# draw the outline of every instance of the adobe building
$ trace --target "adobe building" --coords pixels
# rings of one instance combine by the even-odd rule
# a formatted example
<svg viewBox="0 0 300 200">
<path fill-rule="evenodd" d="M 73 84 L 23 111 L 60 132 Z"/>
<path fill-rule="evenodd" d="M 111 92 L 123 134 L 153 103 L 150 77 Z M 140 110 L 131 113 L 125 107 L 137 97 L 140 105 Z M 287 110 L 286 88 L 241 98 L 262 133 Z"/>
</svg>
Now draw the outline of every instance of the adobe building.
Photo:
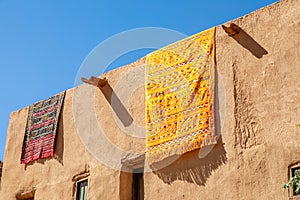
<svg viewBox="0 0 300 200">
<path fill-rule="evenodd" d="M 87 84 L 67 90 L 61 112 L 56 138 L 55 157 L 40 159 L 25 165 L 20 163 L 20 158 L 29 107 L 11 113 L 7 135 L 1 182 L 0 200 L 28 199 L 43 200 L 80 199 L 78 190 L 86 191 L 87 199 L 123 200 L 140 199 L 151 200 L 172 199 L 190 199 L 213 200 L 220 199 L 243 200 L 272 199 L 281 200 L 292 199 L 298 197 L 291 191 L 282 189 L 282 185 L 287 182 L 300 159 L 300 129 L 296 127 L 300 120 L 300 0 L 284 0 L 227 23 L 226 28 L 231 23 L 240 29 L 230 37 L 221 26 L 217 26 L 215 35 L 216 53 L 217 87 L 222 89 L 216 90 L 216 116 L 220 115 L 216 121 L 219 134 L 218 143 L 201 156 L 197 149 L 183 155 L 178 159 L 153 171 L 149 170 L 136 171 L 146 166 L 143 155 L 145 148 L 145 139 L 126 134 L 122 122 L 129 116 L 136 127 L 145 127 L 145 94 L 144 85 L 136 88 L 128 100 L 124 100 L 125 90 L 131 87 L 132 80 L 139 80 L 144 74 L 145 59 L 143 58 L 133 63 L 101 75 L 100 78 L 106 78 L 107 84 L 100 88 Z M 121 153 L 91 136 L 100 128 L 111 145 L 123 149 Z M 113 104 L 112 95 L 117 98 Z M 221 91 L 225 91 L 225 95 L 221 96 Z M 220 114 L 221 107 L 224 112 Z M 118 115 L 123 110 L 123 114 Z"/>
</svg>

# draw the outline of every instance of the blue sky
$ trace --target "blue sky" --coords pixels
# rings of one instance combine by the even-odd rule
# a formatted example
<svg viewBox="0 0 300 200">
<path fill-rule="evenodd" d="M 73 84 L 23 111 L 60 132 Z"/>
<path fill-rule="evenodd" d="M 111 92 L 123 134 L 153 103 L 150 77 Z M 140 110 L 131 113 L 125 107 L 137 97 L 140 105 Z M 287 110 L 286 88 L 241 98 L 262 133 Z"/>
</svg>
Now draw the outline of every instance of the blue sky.
<svg viewBox="0 0 300 200">
<path fill-rule="evenodd" d="M 101 42 L 113 35 L 133 28 L 150 27 L 161 27 L 175 30 L 187 35 L 191 35 L 201 31 L 239 17 L 277 1 L 271 0 L 261 0 L 257 1 L 243 0 L 212 0 L 208 1 L 190 0 L 185 1 L 157 0 L 148 1 L 144 0 L 115 0 L 105 1 L 101 0 L 75 1 L 66 0 L 62 1 L 54 0 L 29 0 L 25 1 L 15 0 L 0 0 L 0 71 L 1 77 L 0 89 L 1 93 L 0 104 L 0 160 L 3 160 L 6 136 L 9 118 L 11 112 L 27 106 L 35 102 L 49 97 L 59 92 L 73 87 L 77 72 L 87 55 Z M 131 62 L 145 55 L 150 51 L 146 49 L 127 54 L 114 62 L 108 69 L 115 68 Z"/>
</svg>

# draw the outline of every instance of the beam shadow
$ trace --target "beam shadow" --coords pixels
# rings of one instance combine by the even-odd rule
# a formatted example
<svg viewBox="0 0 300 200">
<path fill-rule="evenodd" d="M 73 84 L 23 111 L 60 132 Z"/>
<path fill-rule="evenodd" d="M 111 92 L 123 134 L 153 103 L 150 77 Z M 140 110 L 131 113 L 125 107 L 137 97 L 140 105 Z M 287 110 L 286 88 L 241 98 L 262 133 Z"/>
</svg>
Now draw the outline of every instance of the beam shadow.
<svg viewBox="0 0 300 200">
<path fill-rule="evenodd" d="M 222 25 L 222 27 L 226 33 L 242 46 L 251 52 L 254 56 L 258 58 L 262 58 L 264 54 L 265 55 L 268 54 L 267 50 L 265 49 L 259 44 L 248 34 L 241 28 L 237 25 L 233 23 L 231 23 L 229 27 L 227 27 L 224 25 Z"/>
<path fill-rule="evenodd" d="M 242 29 L 240 27 L 239 32 L 239 33 L 231 37 L 242 46 L 251 52 L 254 56 L 258 58 L 262 58 L 263 56 L 268 54 L 268 51 L 265 49 L 259 44 L 248 34 Z"/>
<path fill-rule="evenodd" d="M 100 91 L 101 90 L 109 104 L 110 104 L 113 110 L 124 126 L 126 127 L 130 126 L 133 122 L 133 118 L 124 106 L 116 94 L 113 90 L 109 83 L 107 82 L 104 87 L 99 87 Z M 113 103 L 112 101 L 113 98 Z"/>
</svg>

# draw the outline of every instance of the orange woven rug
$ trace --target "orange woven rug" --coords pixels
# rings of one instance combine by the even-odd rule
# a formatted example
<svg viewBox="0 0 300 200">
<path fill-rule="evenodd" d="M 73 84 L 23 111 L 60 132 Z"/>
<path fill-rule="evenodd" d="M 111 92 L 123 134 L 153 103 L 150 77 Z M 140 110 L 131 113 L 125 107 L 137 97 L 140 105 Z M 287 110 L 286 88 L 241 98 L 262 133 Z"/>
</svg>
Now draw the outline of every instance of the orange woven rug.
<svg viewBox="0 0 300 200">
<path fill-rule="evenodd" d="M 217 142 L 214 129 L 213 107 L 215 80 L 214 81 L 215 73 L 214 69 L 215 65 L 215 43 L 214 39 L 215 35 L 215 28 L 212 28 L 175 43 L 147 55 L 146 60 L 146 133 L 147 160 L 150 164 L 156 162 L 173 155 L 179 155 Z"/>
</svg>

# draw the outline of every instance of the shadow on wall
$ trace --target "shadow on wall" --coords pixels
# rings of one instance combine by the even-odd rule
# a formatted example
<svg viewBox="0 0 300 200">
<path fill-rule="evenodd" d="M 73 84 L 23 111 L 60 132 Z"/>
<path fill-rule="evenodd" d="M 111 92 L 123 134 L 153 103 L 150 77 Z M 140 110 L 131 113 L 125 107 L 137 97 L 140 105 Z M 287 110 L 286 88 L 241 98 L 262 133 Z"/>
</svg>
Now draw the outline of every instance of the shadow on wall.
<svg viewBox="0 0 300 200">
<path fill-rule="evenodd" d="M 239 33 L 231 37 L 233 38 L 233 39 L 245 48 L 251 52 L 254 56 L 258 58 L 262 58 L 263 56 L 268 54 L 267 50 L 265 49 L 259 44 L 249 35 L 242 29 L 240 27 L 239 32 Z"/>
<path fill-rule="evenodd" d="M 63 113 L 64 106 L 62 106 L 59 121 L 57 132 L 55 144 L 55 157 L 63 166 L 63 162 L 64 146 L 64 119 L 63 121 L 64 111 Z"/>
<path fill-rule="evenodd" d="M 113 90 L 109 83 L 105 83 L 107 84 L 103 87 L 100 87 L 100 89 L 104 95 L 106 99 L 111 106 L 113 110 L 120 120 L 125 127 L 126 127 L 130 126 L 133 122 L 133 119 L 121 101 Z M 113 104 L 112 102 L 112 98 L 114 99 Z"/>
<path fill-rule="evenodd" d="M 227 27 L 224 25 L 222 25 L 222 27 L 227 34 L 235 40 L 241 45 L 252 53 L 255 57 L 260 58 L 264 57 L 262 56 L 268 54 L 267 50 L 265 49 L 259 44 L 249 35 L 242 29 L 237 25 L 233 23 L 231 23 L 229 27 Z"/>
<path fill-rule="evenodd" d="M 209 154 L 205 157 L 200 160 L 198 156 L 199 150 L 195 150 L 190 152 L 183 155 L 177 160 L 168 166 L 162 169 L 152 172 L 155 174 L 165 183 L 170 184 L 175 181 L 178 180 L 196 184 L 200 186 L 204 186 L 207 180 L 210 176 L 212 172 L 227 161 L 226 152 L 223 144 L 221 136 L 217 143 Z"/>
<path fill-rule="evenodd" d="M 33 161 L 27 164 L 25 164 L 25 171 L 29 166 L 34 165 L 34 163 L 46 164 L 44 163 L 48 160 L 55 159 L 62 165 L 63 165 L 64 144 L 64 123 L 63 118 L 64 114 L 64 105 L 62 105 L 58 126 L 55 139 L 55 147 L 54 151 L 55 153 L 54 157 L 44 158 Z"/>
</svg>

